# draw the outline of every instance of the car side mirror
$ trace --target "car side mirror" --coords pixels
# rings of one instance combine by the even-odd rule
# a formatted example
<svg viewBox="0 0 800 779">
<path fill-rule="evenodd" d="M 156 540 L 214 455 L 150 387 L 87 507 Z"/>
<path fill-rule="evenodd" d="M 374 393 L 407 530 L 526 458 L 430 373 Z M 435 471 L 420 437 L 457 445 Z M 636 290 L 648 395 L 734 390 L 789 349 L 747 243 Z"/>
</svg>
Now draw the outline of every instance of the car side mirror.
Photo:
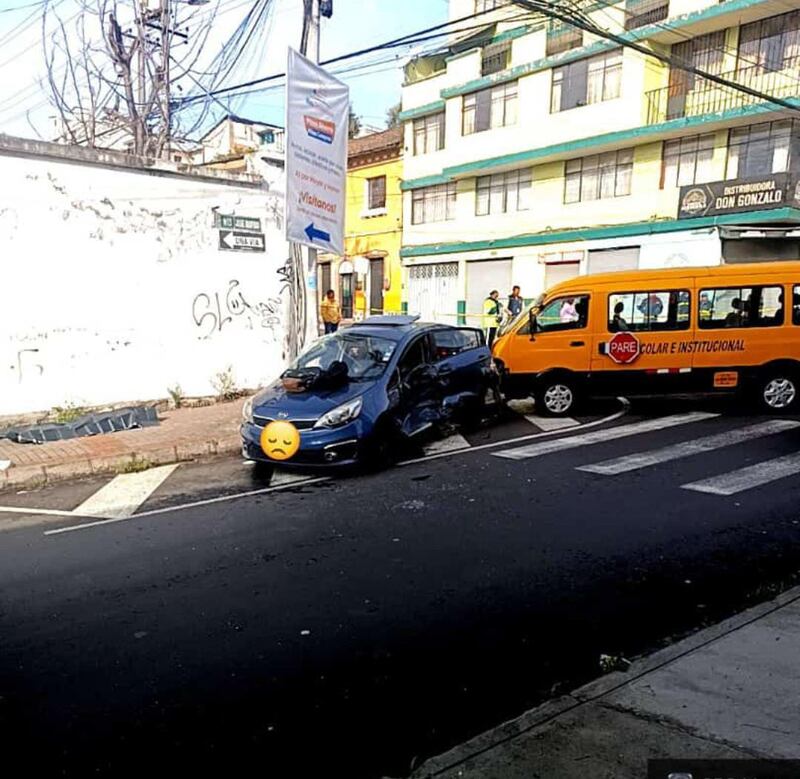
<svg viewBox="0 0 800 779">
<path fill-rule="evenodd" d="M 529 322 L 530 340 L 535 342 L 536 338 L 535 333 L 536 333 L 537 321 L 537 317 L 531 308 L 529 312 Z"/>
</svg>

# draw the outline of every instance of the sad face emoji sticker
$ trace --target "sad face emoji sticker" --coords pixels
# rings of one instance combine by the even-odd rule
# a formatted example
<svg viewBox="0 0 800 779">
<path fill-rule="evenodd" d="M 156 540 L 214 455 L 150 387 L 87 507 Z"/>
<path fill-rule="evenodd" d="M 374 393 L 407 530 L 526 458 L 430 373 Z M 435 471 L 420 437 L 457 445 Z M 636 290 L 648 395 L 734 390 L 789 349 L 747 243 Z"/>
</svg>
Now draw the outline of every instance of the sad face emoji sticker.
<svg viewBox="0 0 800 779">
<path fill-rule="evenodd" d="M 262 449 L 270 459 L 281 461 L 288 460 L 296 454 L 300 446 L 300 436 L 296 427 L 288 421 L 273 421 L 263 430 L 260 440 Z"/>
</svg>

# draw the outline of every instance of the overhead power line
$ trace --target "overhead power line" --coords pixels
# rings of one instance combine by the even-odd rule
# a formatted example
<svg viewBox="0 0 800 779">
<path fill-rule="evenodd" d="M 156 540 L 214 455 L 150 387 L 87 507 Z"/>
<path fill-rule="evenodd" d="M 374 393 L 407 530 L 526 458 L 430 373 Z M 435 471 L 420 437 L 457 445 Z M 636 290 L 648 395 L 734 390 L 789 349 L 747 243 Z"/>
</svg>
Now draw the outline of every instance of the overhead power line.
<svg viewBox="0 0 800 779">
<path fill-rule="evenodd" d="M 685 61 L 652 50 L 636 42 L 616 34 L 582 18 L 573 12 L 571 15 L 560 6 L 545 0 L 512 0 L 513 4 L 532 12 L 537 12 L 549 18 L 555 19 L 597 36 L 616 43 L 620 46 L 634 50 L 644 55 L 698 76 L 706 80 L 743 93 L 794 112 L 800 113 L 800 106 L 789 101 L 768 94 L 718 75 L 703 70 Z"/>
</svg>

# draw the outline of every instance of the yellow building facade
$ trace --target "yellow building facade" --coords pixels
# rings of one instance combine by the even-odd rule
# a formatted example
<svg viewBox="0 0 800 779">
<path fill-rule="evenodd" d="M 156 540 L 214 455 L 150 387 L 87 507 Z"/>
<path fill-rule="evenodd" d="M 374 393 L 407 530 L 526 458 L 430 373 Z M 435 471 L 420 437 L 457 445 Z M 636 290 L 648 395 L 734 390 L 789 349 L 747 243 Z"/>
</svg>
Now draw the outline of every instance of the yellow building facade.
<svg viewBox="0 0 800 779">
<path fill-rule="evenodd" d="M 348 151 L 347 202 L 345 222 L 345 256 L 340 258 L 327 256 L 321 257 L 318 269 L 318 286 L 320 298 L 330 289 L 334 290 L 345 320 L 361 321 L 368 316 L 401 312 L 402 282 L 402 267 L 400 255 L 403 223 L 402 202 L 403 131 L 400 127 L 351 140 Z"/>
<path fill-rule="evenodd" d="M 406 71 L 401 118 L 405 127 L 403 259 L 407 306 L 427 319 L 478 324 L 482 301 L 495 288 L 505 297 L 516 284 L 528 300 L 561 280 L 584 273 L 643 268 L 708 265 L 749 260 L 800 259 L 800 10 L 780 0 L 580 0 L 577 4 L 594 25 L 646 50 L 647 54 L 601 36 L 534 15 L 523 18 L 519 7 L 504 0 L 450 0 L 451 19 L 478 12 L 486 27 L 450 43 L 448 53 L 412 63 Z M 679 61 L 726 82 L 724 86 L 675 65 Z"/>
</svg>

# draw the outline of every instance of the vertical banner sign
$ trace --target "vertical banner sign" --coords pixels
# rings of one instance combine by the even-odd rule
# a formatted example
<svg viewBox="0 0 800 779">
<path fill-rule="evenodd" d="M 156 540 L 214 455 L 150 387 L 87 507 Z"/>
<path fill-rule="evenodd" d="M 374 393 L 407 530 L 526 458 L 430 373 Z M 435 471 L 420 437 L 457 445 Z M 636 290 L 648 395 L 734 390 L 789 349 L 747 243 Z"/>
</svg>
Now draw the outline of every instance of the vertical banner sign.
<svg viewBox="0 0 800 779">
<path fill-rule="evenodd" d="M 349 107 L 349 88 L 290 47 L 288 60 L 287 99 L 287 169 L 286 220 L 288 240 L 339 255 L 344 255 L 344 228 Z"/>
</svg>

